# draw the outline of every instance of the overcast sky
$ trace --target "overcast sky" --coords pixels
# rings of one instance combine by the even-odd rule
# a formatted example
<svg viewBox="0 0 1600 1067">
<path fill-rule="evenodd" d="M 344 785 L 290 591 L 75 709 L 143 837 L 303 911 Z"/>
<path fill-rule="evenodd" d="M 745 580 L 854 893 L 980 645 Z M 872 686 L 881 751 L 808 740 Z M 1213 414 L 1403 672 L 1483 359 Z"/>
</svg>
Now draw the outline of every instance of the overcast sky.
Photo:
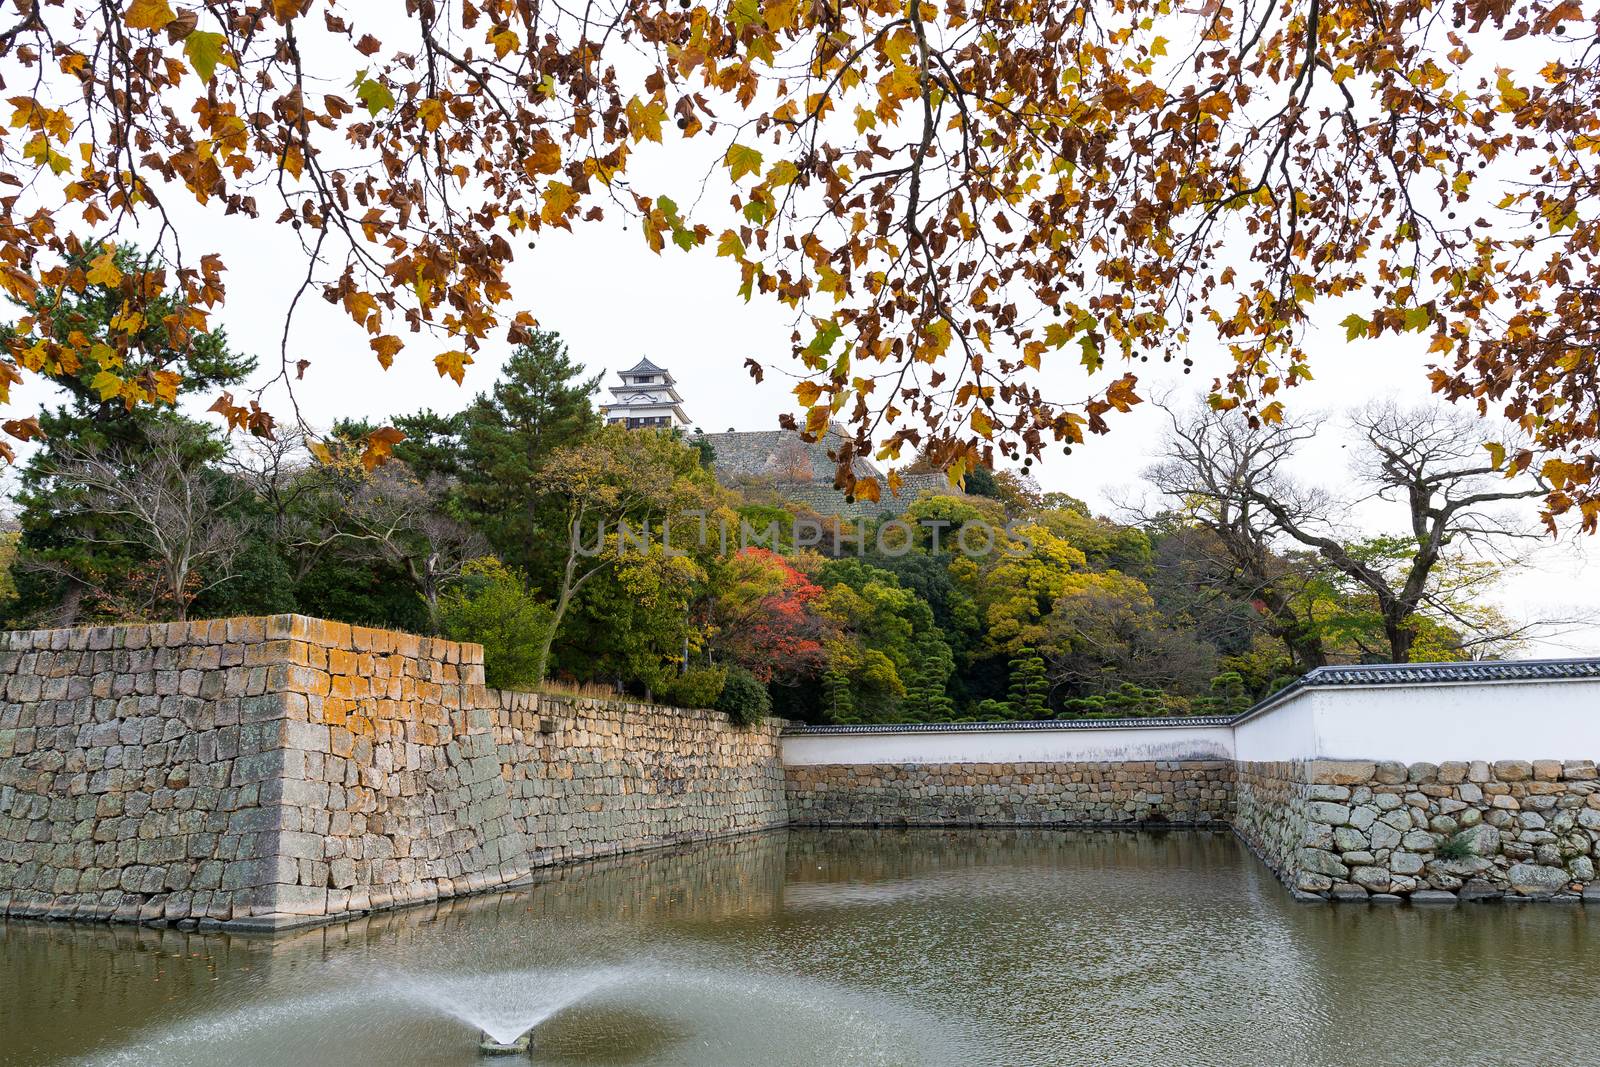
<svg viewBox="0 0 1600 1067">
<path fill-rule="evenodd" d="M 638 231 L 609 219 L 571 232 L 546 232 L 534 251 L 524 252 L 511 273 L 520 304 L 565 338 L 576 358 L 615 384 L 617 371 L 645 356 L 672 370 L 692 421 L 706 431 L 770 429 L 790 406 L 789 313 L 774 303 L 741 301 L 729 262 L 715 259 L 710 248 L 657 255 L 647 249 Z M 420 340 L 399 355 L 392 370 L 381 372 L 360 331 L 315 293 L 306 294 L 289 344 L 290 359 L 309 358 L 312 364 L 295 392 L 302 416 L 316 428 L 343 416 L 383 419 L 426 406 L 454 411 L 491 384 L 507 349 L 502 345 L 481 352 L 461 388 L 436 374 L 430 359 L 437 347 Z M 218 250 L 227 264 L 228 300 L 220 316 L 235 345 L 262 358 L 261 380 L 276 372 L 284 314 L 306 265 L 292 231 L 269 222 L 222 218 L 175 198 L 170 202 L 187 223 L 186 254 Z M 1347 344 L 1337 322 L 1350 310 L 1328 303 L 1317 313 L 1324 326 L 1310 336 L 1314 381 L 1290 391 L 1285 402 L 1294 411 L 1339 411 L 1378 395 L 1427 402 L 1425 340 L 1406 337 Z M 1097 511 L 1110 512 L 1115 500 L 1135 492 L 1162 428 L 1161 413 L 1144 404 L 1129 415 L 1112 415 L 1112 432 L 1065 456 L 1056 448 L 1032 469 L 1041 486 L 1087 499 Z M 1540 550 L 1535 566 L 1503 583 L 1498 598 L 1513 618 L 1558 614 L 1600 599 L 1600 566 L 1590 562 L 1579 537 Z M 1159 363 L 1137 364 L 1143 396 L 1164 388 L 1188 389 L 1198 396 L 1225 361 L 1196 350 L 1196 371 L 1190 379 Z M 1337 433 L 1329 431 L 1300 465 L 1303 479 L 1335 486 L 1347 478 L 1347 457 Z M 1081 366 L 1065 355 L 1056 365 L 1046 361 L 1039 381 L 1047 396 L 1081 397 L 1089 391 Z M 1600 653 L 1600 631 L 1529 648 L 1528 654 Z M 1403 529 L 1378 510 L 1368 509 L 1360 517 L 1369 528 Z M 753 356 L 768 369 L 765 383 L 755 384 L 742 367 Z M 279 418 L 292 418 L 289 401 L 279 392 L 265 402 Z M 13 391 L 19 408 L 42 399 L 37 385 Z M 1097 382 L 1100 387 L 1126 368 L 1112 362 Z M 210 398 L 193 405 L 198 415 Z"/>
</svg>

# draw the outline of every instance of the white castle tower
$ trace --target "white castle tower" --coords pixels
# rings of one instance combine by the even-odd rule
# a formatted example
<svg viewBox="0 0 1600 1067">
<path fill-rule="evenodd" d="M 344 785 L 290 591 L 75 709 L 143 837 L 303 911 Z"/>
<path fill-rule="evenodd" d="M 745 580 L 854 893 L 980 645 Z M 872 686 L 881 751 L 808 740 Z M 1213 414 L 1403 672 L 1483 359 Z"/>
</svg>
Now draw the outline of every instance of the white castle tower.
<svg viewBox="0 0 1600 1067">
<path fill-rule="evenodd" d="M 630 368 L 621 372 L 622 385 L 610 387 L 612 401 L 599 407 L 607 424 L 619 424 L 630 428 L 688 428 L 690 421 L 682 406 L 682 398 L 674 388 L 674 379 L 668 371 L 653 364 L 646 357 Z"/>
</svg>

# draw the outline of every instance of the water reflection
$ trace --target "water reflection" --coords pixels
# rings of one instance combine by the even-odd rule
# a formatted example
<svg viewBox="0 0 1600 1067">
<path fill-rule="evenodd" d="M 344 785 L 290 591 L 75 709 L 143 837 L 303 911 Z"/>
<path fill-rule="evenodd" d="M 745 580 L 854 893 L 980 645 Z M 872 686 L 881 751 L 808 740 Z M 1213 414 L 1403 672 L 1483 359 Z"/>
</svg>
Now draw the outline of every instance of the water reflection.
<svg viewBox="0 0 1600 1067">
<path fill-rule="evenodd" d="M 148 929 L 12 923 L 0 928 L 0 1061 L 136 1063 L 475 1063 L 476 1030 L 536 1023 L 536 1064 L 839 1065 L 872 1064 L 1400 1064 L 1582 1061 L 1593 1046 L 1600 973 L 1595 937 L 1600 917 L 1579 907 L 1480 905 L 1443 909 L 1299 906 L 1231 836 L 1209 832 L 835 831 L 779 833 L 563 869 L 524 889 L 266 939 Z"/>
</svg>

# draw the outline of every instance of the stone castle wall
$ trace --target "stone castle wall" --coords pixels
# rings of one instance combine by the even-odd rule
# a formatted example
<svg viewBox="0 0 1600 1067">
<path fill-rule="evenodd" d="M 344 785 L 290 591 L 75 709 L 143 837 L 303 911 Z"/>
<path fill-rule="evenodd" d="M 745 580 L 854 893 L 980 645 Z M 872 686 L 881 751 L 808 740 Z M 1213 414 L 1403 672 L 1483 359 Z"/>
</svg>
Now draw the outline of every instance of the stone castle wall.
<svg viewBox="0 0 1600 1067">
<path fill-rule="evenodd" d="M 1128 761 L 1064 763 L 843 763 L 793 765 L 786 768 L 790 821 L 816 826 L 1039 825 L 1116 826 L 1161 824 L 1230 826 L 1295 894 L 1305 899 L 1361 900 L 1411 897 L 1420 901 L 1501 897 L 1600 900 L 1594 865 L 1600 860 L 1600 783 L 1593 761 L 1519 760 L 1403 764 L 1379 761 Z"/>
<path fill-rule="evenodd" d="M 1407 745 L 1429 751 L 1454 723 L 1515 750 L 1594 753 L 1586 675 L 1558 689 L 1347 690 L 1332 704 L 1287 701 L 1257 712 L 1247 728 L 1230 720 L 982 727 L 795 733 L 785 769 L 776 720 L 742 731 L 718 713 L 487 690 L 478 646 L 288 616 L 0 634 L 0 914 L 157 922 L 229 923 L 272 929 L 506 886 L 554 864 L 786 825 L 1229 825 L 1300 896 L 1339 899 L 1511 896 L 1600 900 L 1600 778 L 1587 758 L 1414 763 L 1321 759 L 1309 754 L 1397 741 L 1362 721 L 1405 714 Z M 1525 691 L 1540 711 L 1506 737 L 1484 729 Z"/>
<path fill-rule="evenodd" d="M 1235 763 L 1235 813 L 1232 825 L 1236 832 L 1279 877 L 1289 881 L 1295 868 L 1297 850 L 1302 843 L 1306 801 L 1309 790 L 1309 773 L 1305 761 L 1263 761 Z"/>
<path fill-rule="evenodd" d="M 1233 812 L 1233 763 L 1225 760 L 1044 763 L 834 764 L 791 766 L 786 769 L 789 816 L 794 823 L 808 825 L 972 825 L 1020 824 L 1127 825 L 1161 822 L 1180 825 L 1227 824 Z"/>
<path fill-rule="evenodd" d="M 1536 898 L 1594 896 L 1595 857 L 1600 848 L 1600 783 L 1593 760 L 1506 760 L 1407 764 L 1377 761 L 1316 761 L 1309 765 L 1299 846 L 1290 869 L 1297 890 L 1347 899 L 1373 895 L 1457 894 L 1464 898 L 1509 895 Z"/>
<path fill-rule="evenodd" d="M 0 910 L 9 914 L 147 921 L 204 920 L 277 927 L 386 906 L 448 897 L 518 881 L 541 865 L 765 828 L 786 823 L 775 723 L 740 731 L 720 715 L 633 704 L 503 693 L 483 687 L 480 648 L 289 615 L 267 618 L 13 633 L 0 638 Z"/>
</svg>

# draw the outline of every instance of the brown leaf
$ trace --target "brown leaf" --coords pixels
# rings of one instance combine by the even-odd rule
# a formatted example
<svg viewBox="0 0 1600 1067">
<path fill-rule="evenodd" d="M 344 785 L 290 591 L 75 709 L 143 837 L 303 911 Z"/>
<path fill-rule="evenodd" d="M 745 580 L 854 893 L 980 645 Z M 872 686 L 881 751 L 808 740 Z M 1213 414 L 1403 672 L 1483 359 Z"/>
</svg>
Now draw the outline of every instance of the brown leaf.
<svg viewBox="0 0 1600 1067">
<path fill-rule="evenodd" d="M 406 436 L 403 432 L 393 427 L 384 427 L 373 431 L 364 437 L 364 447 L 360 460 L 365 470 L 370 471 L 391 458 L 394 446 L 404 440 Z"/>
</svg>

